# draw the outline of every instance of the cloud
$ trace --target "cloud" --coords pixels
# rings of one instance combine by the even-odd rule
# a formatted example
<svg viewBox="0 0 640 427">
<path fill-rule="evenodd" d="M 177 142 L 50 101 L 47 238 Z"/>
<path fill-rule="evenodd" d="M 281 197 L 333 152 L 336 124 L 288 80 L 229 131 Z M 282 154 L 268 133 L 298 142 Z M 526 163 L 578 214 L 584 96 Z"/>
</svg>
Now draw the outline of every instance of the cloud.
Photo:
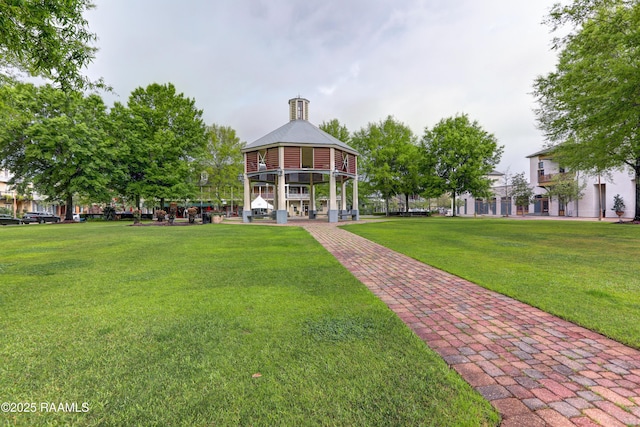
<svg viewBox="0 0 640 427">
<path fill-rule="evenodd" d="M 356 62 L 350 66 L 348 70 L 337 77 L 333 83 L 326 85 L 322 85 L 317 88 L 318 92 L 323 95 L 328 96 L 333 95 L 336 90 L 340 87 L 350 83 L 357 79 L 360 73 L 360 65 Z"/>
<path fill-rule="evenodd" d="M 408 0 L 401 2 L 389 0 L 328 0 L 321 2 L 302 2 L 286 0 L 241 0 L 232 2 L 196 0 L 180 3 L 168 0 L 96 0 L 97 8 L 88 14 L 90 26 L 99 36 L 97 58 L 87 72 L 92 77 L 103 76 L 124 101 L 133 89 L 154 82 L 172 82 L 203 109 L 206 121 L 232 126 L 243 140 L 252 141 L 285 123 L 288 118 L 287 100 L 299 94 L 311 100 L 310 120 L 316 124 L 335 117 L 353 131 L 391 115 L 406 123 L 418 134 L 444 117 L 464 112 L 498 137 L 506 147 L 502 168 L 518 163 L 512 170 L 525 168 L 526 156 L 544 144 L 540 132 L 535 128 L 534 101 L 530 94 L 534 77 L 553 70 L 555 58 L 549 50 L 551 35 L 540 23 L 554 0 L 515 2 L 511 0 Z"/>
</svg>

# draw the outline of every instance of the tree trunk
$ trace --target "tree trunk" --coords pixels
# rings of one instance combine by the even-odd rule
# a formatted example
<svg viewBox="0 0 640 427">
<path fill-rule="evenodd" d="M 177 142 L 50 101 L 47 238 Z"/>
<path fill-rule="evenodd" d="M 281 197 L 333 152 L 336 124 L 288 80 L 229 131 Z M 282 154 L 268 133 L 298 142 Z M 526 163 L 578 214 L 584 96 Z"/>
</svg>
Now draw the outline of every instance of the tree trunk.
<svg viewBox="0 0 640 427">
<path fill-rule="evenodd" d="M 138 195 L 135 196 L 135 201 L 136 209 L 139 210 L 140 210 L 141 199 L 142 198 Z"/>
<path fill-rule="evenodd" d="M 407 194 L 405 194 L 405 213 L 408 213 L 409 211 L 409 205 L 408 207 L 409 201 L 409 195 Z"/>
<path fill-rule="evenodd" d="M 65 221 L 73 221 L 73 198 L 71 194 L 66 195 L 66 204 Z"/>
<path fill-rule="evenodd" d="M 636 164 L 634 169 L 635 173 L 635 206 L 634 221 L 640 221 L 640 157 L 636 159 Z"/>
<path fill-rule="evenodd" d="M 452 193 L 452 216 L 455 217 L 456 215 L 456 194 L 454 190 Z"/>
<path fill-rule="evenodd" d="M 385 205 L 386 209 L 385 216 L 389 216 L 389 199 L 387 196 L 385 199 Z"/>
</svg>

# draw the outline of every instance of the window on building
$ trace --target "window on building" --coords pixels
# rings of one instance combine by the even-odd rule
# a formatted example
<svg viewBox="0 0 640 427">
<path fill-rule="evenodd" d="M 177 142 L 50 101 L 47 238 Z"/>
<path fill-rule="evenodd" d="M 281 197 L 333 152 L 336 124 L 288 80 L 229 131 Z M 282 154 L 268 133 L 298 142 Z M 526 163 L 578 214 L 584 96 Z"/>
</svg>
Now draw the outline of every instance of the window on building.
<svg viewBox="0 0 640 427">
<path fill-rule="evenodd" d="M 304 119 L 304 104 L 302 100 L 298 100 L 297 103 L 297 119 Z"/>
</svg>

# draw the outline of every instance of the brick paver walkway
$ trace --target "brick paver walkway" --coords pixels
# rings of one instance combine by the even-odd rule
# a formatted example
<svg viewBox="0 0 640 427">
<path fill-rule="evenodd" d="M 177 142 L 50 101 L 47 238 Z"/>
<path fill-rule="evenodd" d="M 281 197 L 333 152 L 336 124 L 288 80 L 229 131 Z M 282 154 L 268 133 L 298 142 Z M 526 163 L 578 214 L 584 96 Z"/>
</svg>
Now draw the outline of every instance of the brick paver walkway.
<svg viewBox="0 0 640 427">
<path fill-rule="evenodd" d="M 314 237 L 366 286 L 392 309 L 420 337 L 502 414 L 502 426 L 611 426 L 640 425 L 640 352 L 532 307 L 473 284 L 326 223 L 305 223 L 304 228 Z"/>
</svg>

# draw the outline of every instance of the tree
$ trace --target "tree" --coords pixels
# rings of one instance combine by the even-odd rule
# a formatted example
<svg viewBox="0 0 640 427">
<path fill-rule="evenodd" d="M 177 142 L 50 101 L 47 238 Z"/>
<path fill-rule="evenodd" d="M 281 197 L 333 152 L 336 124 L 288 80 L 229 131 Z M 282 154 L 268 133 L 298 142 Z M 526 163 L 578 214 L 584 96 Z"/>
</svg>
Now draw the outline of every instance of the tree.
<svg viewBox="0 0 640 427">
<path fill-rule="evenodd" d="M 213 189 L 215 198 L 219 204 L 222 199 L 222 193 L 227 189 L 231 191 L 236 191 L 235 195 L 241 195 L 242 184 L 238 179 L 238 175 L 242 173 L 243 169 L 243 156 L 241 150 L 244 145 L 236 135 L 236 131 L 229 127 L 213 124 L 207 127 L 207 141 L 203 156 L 198 162 L 201 166 L 201 170 L 206 172 L 208 176 L 207 185 Z"/>
<path fill-rule="evenodd" d="M 96 49 L 89 44 L 96 40 L 95 34 L 89 32 L 86 19 L 82 16 L 84 12 L 94 7 L 90 0 L 44 1 L 28 0 L 10 0 L 0 2 L 0 67 L 17 69 L 35 76 L 41 76 L 54 82 L 66 91 L 72 88 L 83 88 L 89 82 L 80 74 L 80 70 L 89 64 L 94 57 Z"/>
<path fill-rule="evenodd" d="M 11 170 L 14 175 L 12 181 L 22 193 L 30 185 L 41 194 L 46 194 L 50 199 L 63 201 L 66 205 L 66 220 L 73 220 L 73 197 L 77 195 L 103 199 L 107 193 L 109 177 L 113 172 L 113 146 L 105 131 L 106 108 L 101 98 L 96 94 L 85 96 L 78 92 L 64 92 L 49 85 L 37 87 L 27 83 L 0 87 L 0 167 Z"/>
<path fill-rule="evenodd" d="M 526 179 L 524 172 L 514 175 L 511 180 L 511 194 L 514 200 L 515 205 L 522 208 L 522 215 L 524 216 L 526 208 L 532 203 L 533 197 L 533 191 Z"/>
<path fill-rule="evenodd" d="M 333 136 L 346 144 L 350 144 L 351 137 L 349 132 L 346 126 L 341 124 L 337 119 L 333 119 L 328 122 L 322 122 L 319 126 L 320 129 L 329 134 Z"/>
<path fill-rule="evenodd" d="M 175 87 L 171 83 L 163 85 L 153 83 L 145 88 L 136 88 L 130 96 L 126 107 L 117 102 L 111 112 L 112 124 L 110 130 L 115 139 L 120 142 L 120 162 L 118 166 L 123 173 L 123 179 L 114 182 L 115 188 L 123 195 L 134 200 L 136 207 L 140 207 L 140 199 L 175 199 L 193 198 L 197 195 L 196 182 L 191 178 L 197 173 L 195 159 L 201 158 L 207 139 L 205 126 L 201 118 L 203 112 L 195 107 L 195 101 L 177 93 Z"/>
<path fill-rule="evenodd" d="M 505 216 L 508 217 L 510 213 L 511 209 L 511 203 L 513 196 L 513 175 L 510 171 L 510 168 L 506 168 L 508 169 L 503 173 L 502 177 L 503 189 L 500 195 L 504 197 L 505 202 L 506 206 L 503 205 L 502 207 L 503 211 L 506 208 Z"/>
<path fill-rule="evenodd" d="M 350 145 L 351 139 L 350 133 L 347 127 L 339 122 L 339 120 L 334 118 L 328 122 L 322 122 L 319 126 L 320 129 L 336 138 L 337 139 L 345 143 Z M 328 185 L 319 185 L 315 184 L 315 197 L 328 198 L 330 190 Z M 365 186 L 360 185 L 359 190 L 361 195 L 369 194 L 369 189 Z M 341 195 L 341 197 L 348 197 L 352 203 L 352 191 L 348 187 L 346 195 Z M 360 169 L 360 161 L 358 164 L 358 169 Z"/>
<path fill-rule="evenodd" d="M 367 127 L 355 132 L 352 138 L 352 144 L 359 152 L 359 171 L 364 177 L 364 187 L 368 186 L 372 190 L 379 193 L 385 199 L 388 215 L 389 211 L 389 200 L 393 195 L 404 194 L 407 201 L 404 208 L 408 210 L 408 199 L 409 195 L 421 193 L 421 182 L 418 165 L 418 152 L 414 135 L 408 126 L 395 120 L 392 116 L 388 116 L 385 120 L 378 123 L 369 123 Z"/>
<path fill-rule="evenodd" d="M 425 186 L 425 177 L 420 174 L 420 151 L 417 145 L 414 136 L 411 142 L 398 155 L 397 164 L 398 168 L 397 173 L 399 174 L 398 193 L 404 195 L 405 201 L 404 205 L 405 213 L 409 211 L 409 196 L 420 194 L 423 190 Z"/>
<path fill-rule="evenodd" d="M 444 192 L 449 192 L 455 203 L 456 196 L 464 192 L 468 192 L 477 197 L 487 197 L 492 182 L 488 177 L 501 158 L 503 147 L 498 145 L 496 137 L 481 128 L 477 121 L 471 122 L 467 115 L 459 115 L 451 118 L 443 119 L 430 130 L 426 127 L 422 142 L 423 154 L 427 160 L 423 169 L 423 175 L 433 175 L 437 178 L 434 184 Z"/>
<path fill-rule="evenodd" d="M 552 9 L 549 20 L 555 30 L 566 24 L 572 24 L 573 28 L 566 37 L 557 40 L 554 48 L 560 51 L 558 63 L 555 71 L 537 78 L 533 89 L 540 107 L 536 112 L 539 124 L 559 161 L 574 170 L 588 171 L 596 173 L 629 167 L 635 175 L 635 220 L 640 221 L 640 107 L 640 63 L 638 59 L 640 52 L 640 3 L 636 1 L 614 0 L 575 0 L 573 4 L 566 6 L 557 5 Z"/>
<path fill-rule="evenodd" d="M 556 197 L 559 203 L 559 209 L 564 210 L 568 203 L 574 200 L 578 200 L 584 196 L 583 190 L 586 188 L 586 183 L 580 184 L 573 174 L 565 173 L 557 175 L 547 190 L 549 197 L 551 198 Z"/>
</svg>

